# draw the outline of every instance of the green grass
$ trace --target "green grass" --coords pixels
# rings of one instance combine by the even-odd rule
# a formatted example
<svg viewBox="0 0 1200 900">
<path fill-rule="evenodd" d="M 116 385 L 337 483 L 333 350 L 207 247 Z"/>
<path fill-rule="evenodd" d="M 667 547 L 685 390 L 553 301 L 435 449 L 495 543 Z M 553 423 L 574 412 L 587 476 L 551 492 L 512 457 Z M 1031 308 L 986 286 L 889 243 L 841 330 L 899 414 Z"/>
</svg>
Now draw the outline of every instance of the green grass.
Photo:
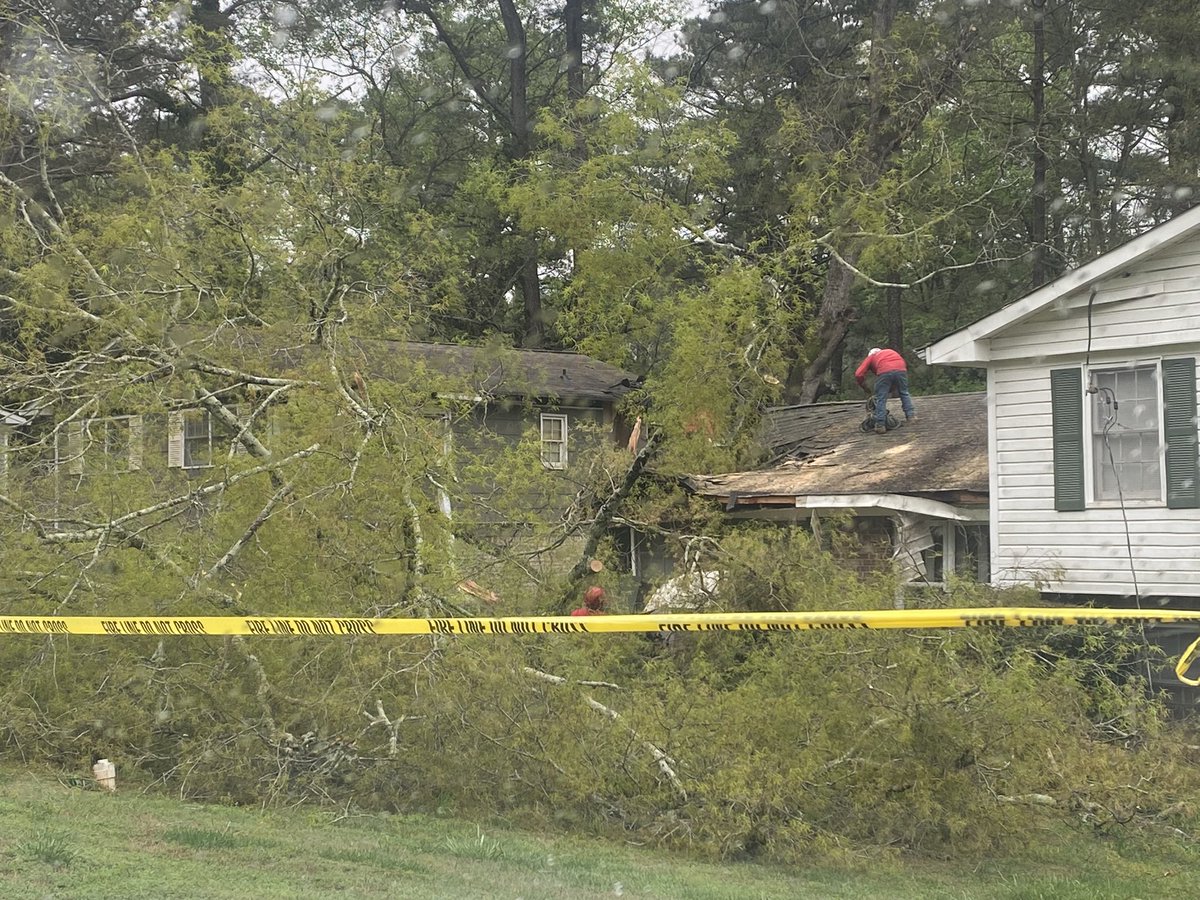
<svg viewBox="0 0 1200 900">
<path fill-rule="evenodd" d="M 1200 867 L 1200 848 L 1176 838 L 1150 838 L 1128 833 L 1102 839 L 1058 826 L 1030 836 L 1030 849 L 1020 858 L 942 861 L 900 859 L 886 854 L 864 854 L 852 864 L 817 863 L 802 867 L 707 863 L 672 854 L 576 837 L 543 835 L 431 816 L 348 816 L 308 807 L 269 811 L 194 804 L 140 792 L 126 784 L 117 796 L 89 790 L 25 772 L 0 771 L 0 896 L 7 898 L 304 898 L 334 896 L 354 898 L 686 898 L 690 900 L 730 900 L 746 898 L 972 898 L 1084 900 L 1191 896 Z"/>
</svg>

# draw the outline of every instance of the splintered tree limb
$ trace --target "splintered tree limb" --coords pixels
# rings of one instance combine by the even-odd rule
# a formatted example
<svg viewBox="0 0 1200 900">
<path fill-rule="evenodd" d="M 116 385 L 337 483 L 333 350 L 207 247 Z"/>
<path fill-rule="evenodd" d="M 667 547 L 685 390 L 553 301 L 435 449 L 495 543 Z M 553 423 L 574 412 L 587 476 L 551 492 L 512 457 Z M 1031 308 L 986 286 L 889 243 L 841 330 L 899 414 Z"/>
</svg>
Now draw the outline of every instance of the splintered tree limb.
<svg viewBox="0 0 1200 900">
<path fill-rule="evenodd" d="M 625 723 L 620 713 L 589 696 L 583 697 L 589 707 L 624 725 L 629 734 L 641 743 L 654 759 L 659 769 L 671 784 L 682 801 L 687 803 L 688 795 L 674 768 L 677 764 L 668 754 L 652 742 L 644 738 L 633 728 Z M 557 685 L 569 684 L 567 679 L 529 667 L 523 667 L 525 673 L 540 680 Z M 578 682 L 582 684 L 590 684 L 617 687 L 611 684 L 599 682 Z"/>
<path fill-rule="evenodd" d="M 588 563 L 592 559 L 614 516 L 616 508 L 629 494 L 658 449 L 658 433 L 650 435 L 645 444 L 637 454 L 622 480 L 598 508 L 587 533 L 584 546 L 579 559 L 567 575 L 568 582 L 573 583 L 584 577 L 588 569 Z"/>
<path fill-rule="evenodd" d="M 249 429 L 247 425 L 242 423 L 214 393 L 201 389 L 200 401 L 203 407 L 210 412 L 212 416 L 236 434 L 237 438 L 250 454 L 259 459 L 270 459 L 271 451 L 263 445 Z"/>
</svg>

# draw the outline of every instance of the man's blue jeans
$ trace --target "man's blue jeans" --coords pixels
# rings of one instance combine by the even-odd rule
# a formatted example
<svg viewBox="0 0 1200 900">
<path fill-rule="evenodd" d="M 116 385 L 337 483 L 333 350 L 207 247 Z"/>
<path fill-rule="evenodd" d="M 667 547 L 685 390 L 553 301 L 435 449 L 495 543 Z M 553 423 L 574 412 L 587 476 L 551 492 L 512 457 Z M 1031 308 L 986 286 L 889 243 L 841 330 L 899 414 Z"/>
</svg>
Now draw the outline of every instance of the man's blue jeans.
<svg viewBox="0 0 1200 900">
<path fill-rule="evenodd" d="M 874 385 L 875 407 L 875 419 L 877 427 L 886 425 L 887 407 L 887 400 L 894 388 L 899 394 L 904 414 L 908 419 L 916 413 L 908 388 L 907 373 L 902 371 L 894 371 L 877 374 Z"/>
</svg>

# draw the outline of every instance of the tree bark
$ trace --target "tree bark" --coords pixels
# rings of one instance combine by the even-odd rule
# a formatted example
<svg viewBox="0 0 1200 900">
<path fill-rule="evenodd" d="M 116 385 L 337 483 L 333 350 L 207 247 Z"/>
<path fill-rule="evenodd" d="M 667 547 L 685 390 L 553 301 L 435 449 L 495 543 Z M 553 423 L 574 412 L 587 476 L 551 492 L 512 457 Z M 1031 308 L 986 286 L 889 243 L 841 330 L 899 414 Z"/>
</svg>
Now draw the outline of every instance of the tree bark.
<svg viewBox="0 0 1200 900">
<path fill-rule="evenodd" d="M 565 66 L 567 77 L 568 101 L 573 105 L 583 98 L 585 93 L 583 62 L 583 10 L 584 0 L 565 0 L 564 14 L 565 46 Z"/>
<path fill-rule="evenodd" d="M 890 40 L 899 5 L 897 0 L 877 0 L 873 18 L 867 72 L 869 111 L 865 125 L 865 148 L 856 189 L 869 192 L 878 186 L 881 180 L 897 164 L 897 157 L 904 140 L 915 132 L 930 112 L 949 92 L 977 35 L 976 29 L 968 24 L 961 29 L 957 45 L 950 51 L 937 69 L 925 76 L 924 92 L 911 101 L 906 99 L 894 108 L 897 63 Z M 818 331 L 809 343 L 816 348 L 798 378 L 794 369 L 788 380 L 788 395 L 792 402 L 811 403 L 818 397 L 834 351 L 845 338 L 857 315 L 851 296 L 857 263 L 866 247 L 863 238 L 852 238 L 831 257 L 818 313 Z M 830 234 L 830 247 L 837 241 L 836 234 Z M 853 226 L 853 221 L 839 225 Z"/>
<path fill-rule="evenodd" d="M 510 93 L 510 118 L 512 141 L 510 155 L 514 162 L 527 158 L 531 149 L 531 126 L 528 102 L 528 68 L 526 35 L 523 22 L 514 0 L 498 0 L 506 37 L 509 61 Z M 524 316 L 524 346 L 537 348 L 543 344 L 545 332 L 540 290 L 539 260 L 540 254 L 536 235 L 525 235 L 523 256 L 520 266 L 518 284 L 522 296 Z"/>
<path fill-rule="evenodd" d="M 856 311 L 851 302 L 851 293 L 855 276 L 849 267 L 836 258 L 830 258 L 820 309 L 820 326 L 815 341 L 817 350 L 803 371 L 802 381 L 796 396 L 797 403 L 814 403 L 819 395 L 822 379 L 830 365 L 834 352 L 843 341 L 850 327 L 856 319 Z M 846 261 L 852 265 L 856 264 L 858 253 L 856 249 L 850 253 Z"/>
<path fill-rule="evenodd" d="M 1033 185 L 1030 233 L 1033 255 L 1031 275 L 1031 289 L 1035 289 L 1048 280 L 1047 250 L 1047 158 L 1044 148 L 1044 136 L 1045 102 L 1044 98 L 1045 78 L 1045 0 L 1031 0 L 1033 40 L 1033 56 L 1031 78 L 1034 136 L 1032 156 L 1033 172 Z"/>
</svg>

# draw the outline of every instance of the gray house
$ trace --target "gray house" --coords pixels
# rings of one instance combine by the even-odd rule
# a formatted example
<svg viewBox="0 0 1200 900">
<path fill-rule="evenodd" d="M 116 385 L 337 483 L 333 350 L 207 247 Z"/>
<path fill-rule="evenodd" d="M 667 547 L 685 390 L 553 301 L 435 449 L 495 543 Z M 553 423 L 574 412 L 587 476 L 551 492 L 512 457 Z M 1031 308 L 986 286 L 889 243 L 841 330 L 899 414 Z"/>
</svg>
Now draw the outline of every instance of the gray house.
<svg viewBox="0 0 1200 900">
<path fill-rule="evenodd" d="M 906 581 L 916 584 L 943 584 L 949 573 L 986 580 L 989 567 L 987 516 L 988 494 L 986 397 L 982 392 L 919 397 L 920 417 L 918 425 L 902 426 L 882 436 L 861 429 L 866 412 L 861 402 L 831 402 L 768 409 L 763 437 L 772 457 L 767 466 L 751 471 L 694 476 L 688 482 L 694 492 L 722 503 L 728 516 L 807 525 L 819 534 L 826 519 L 859 536 L 862 553 L 847 562 L 865 570 L 894 566 Z"/>
<path fill-rule="evenodd" d="M 28 419 L 16 413 L 0 408 L 0 490 L 6 489 L 9 464 L 9 447 L 10 435 L 14 429 L 29 425 Z"/>
<path fill-rule="evenodd" d="M 448 451 L 457 456 L 484 459 L 513 449 L 534 434 L 538 443 L 538 453 L 545 475 L 539 486 L 526 494 L 520 513 L 543 519 L 561 515 L 588 480 L 590 457 L 603 446 L 622 445 L 630 439 L 630 425 L 618 412 L 619 401 L 641 382 L 636 375 L 579 353 L 410 342 L 359 341 L 352 344 L 368 371 L 383 371 L 398 364 L 408 371 L 418 370 L 430 389 L 429 415 L 446 418 Z M 471 518 L 484 523 L 504 518 L 502 511 L 490 509 L 489 498 L 495 491 L 495 481 L 465 478 L 464 483 L 472 498 Z M 453 515 L 449 498 L 443 492 L 441 502 L 444 512 Z"/>
<path fill-rule="evenodd" d="M 618 413 L 618 402 L 639 383 L 635 375 L 578 353 L 352 338 L 338 342 L 336 360 L 340 380 L 365 403 L 385 396 L 387 404 L 418 413 L 431 426 L 413 437 L 433 462 L 425 487 L 458 526 L 510 524 L 514 529 L 561 518 L 589 477 L 595 450 L 627 441 L 630 431 Z M 179 493 L 178 476 L 201 481 L 220 474 L 229 459 L 249 453 L 266 458 L 288 444 L 288 434 L 276 430 L 275 412 L 307 404 L 305 389 L 298 389 L 269 412 L 254 419 L 254 440 L 268 449 L 249 448 L 236 427 L 275 387 L 249 392 L 243 382 L 222 393 L 222 402 L 234 417 L 196 399 L 171 397 L 172 384 L 162 388 L 157 413 L 131 408 L 88 417 L 86 406 L 63 410 L 51 407 L 19 415 L 4 412 L 0 424 L 0 477 L 22 478 L 29 511 L 52 523 L 88 501 L 93 476 L 115 476 L 140 486 L 142 495 Z M 200 345 L 240 369 L 311 386 L 311 372 L 329 369 L 328 352 L 309 343 L 274 345 L 254 331 L 240 330 Z M 503 494 L 501 480 L 511 474 L 513 483 L 531 486 L 523 496 L 490 502 Z M 206 360 L 199 364 L 223 377 L 231 373 Z"/>
</svg>

